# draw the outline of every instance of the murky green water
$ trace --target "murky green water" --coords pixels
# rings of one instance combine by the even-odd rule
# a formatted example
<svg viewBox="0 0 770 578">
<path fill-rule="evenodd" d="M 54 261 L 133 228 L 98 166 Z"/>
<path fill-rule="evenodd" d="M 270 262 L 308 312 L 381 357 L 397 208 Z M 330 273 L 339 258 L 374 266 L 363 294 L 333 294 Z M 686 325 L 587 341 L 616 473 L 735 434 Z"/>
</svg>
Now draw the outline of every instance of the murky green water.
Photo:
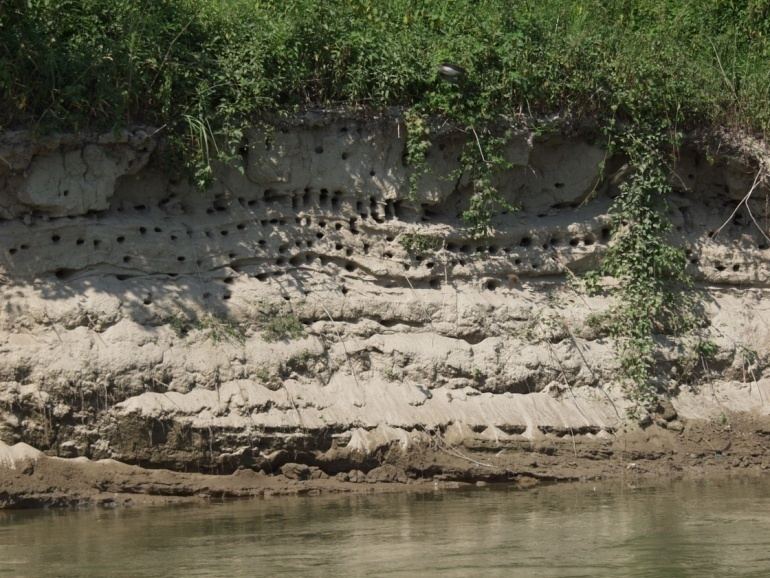
<svg viewBox="0 0 770 578">
<path fill-rule="evenodd" d="M 17 576 L 515 576 L 559 577 L 770 576 L 770 478 L 664 483 L 632 489 L 626 485 L 564 485 L 525 491 L 497 488 L 434 492 L 259 500 L 179 507 L 72 511 L 0 512 L 0 575 Z"/>
</svg>

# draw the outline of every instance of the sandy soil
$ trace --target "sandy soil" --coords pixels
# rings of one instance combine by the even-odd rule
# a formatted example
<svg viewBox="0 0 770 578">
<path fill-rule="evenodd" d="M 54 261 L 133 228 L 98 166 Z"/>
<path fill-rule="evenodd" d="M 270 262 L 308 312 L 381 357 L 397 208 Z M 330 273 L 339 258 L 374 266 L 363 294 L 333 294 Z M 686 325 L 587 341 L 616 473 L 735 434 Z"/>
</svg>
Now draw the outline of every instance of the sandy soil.
<svg viewBox="0 0 770 578">
<path fill-rule="evenodd" d="M 737 413 L 719 421 L 689 420 L 682 432 L 676 433 L 653 424 L 644 429 L 635 429 L 608 440 L 563 439 L 514 449 L 490 452 L 480 448 L 456 448 L 438 439 L 431 447 L 413 448 L 408 452 L 387 455 L 383 465 L 366 473 L 356 470 L 330 478 L 320 467 L 288 463 L 275 476 L 242 468 L 228 477 L 145 469 L 109 460 L 94 462 L 83 459 L 69 460 L 38 455 L 23 456 L 14 462 L 7 460 L 0 472 L 0 508 L 79 506 L 132 506 L 216 499 L 283 495 L 397 491 L 430 487 L 458 487 L 463 484 L 512 483 L 524 487 L 547 482 L 649 478 L 674 476 L 705 477 L 750 473 L 760 474 L 770 468 L 769 440 L 770 418 Z"/>
</svg>

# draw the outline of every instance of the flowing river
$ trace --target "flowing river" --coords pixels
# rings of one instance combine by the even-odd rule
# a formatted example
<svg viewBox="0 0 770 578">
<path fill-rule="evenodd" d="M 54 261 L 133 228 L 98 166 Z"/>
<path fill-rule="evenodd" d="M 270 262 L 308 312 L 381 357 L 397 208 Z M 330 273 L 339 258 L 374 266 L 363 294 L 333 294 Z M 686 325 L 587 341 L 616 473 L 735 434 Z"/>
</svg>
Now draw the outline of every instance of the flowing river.
<svg viewBox="0 0 770 578">
<path fill-rule="evenodd" d="M 370 495 L 282 498 L 164 507 L 0 512 L 0 576 L 418 576 L 657 577 L 770 576 L 770 478 L 753 478 L 649 483 L 571 484 L 524 490 L 496 487 Z"/>
</svg>

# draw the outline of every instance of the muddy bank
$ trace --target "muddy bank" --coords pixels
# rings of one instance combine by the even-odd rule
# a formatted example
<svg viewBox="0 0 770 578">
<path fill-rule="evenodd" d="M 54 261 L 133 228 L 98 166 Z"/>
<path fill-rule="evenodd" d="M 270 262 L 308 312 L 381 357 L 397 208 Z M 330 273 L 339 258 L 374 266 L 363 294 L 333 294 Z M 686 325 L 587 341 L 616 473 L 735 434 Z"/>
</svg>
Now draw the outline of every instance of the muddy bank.
<svg viewBox="0 0 770 578">
<path fill-rule="evenodd" d="M 94 462 L 81 458 L 71 459 L 51 458 L 24 446 L 5 447 L 0 478 L 0 508 L 19 508 L 81 506 L 134 506 L 237 498 L 288 495 L 314 495 L 345 492 L 387 492 L 460 487 L 465 484 L 509 483 L 523 488 L 554 482 L 624 479 L 632 483 L 637 480 L 670 477 L 714 477 L 728 475 L 764 475 L 770 467 L 770 419 L 746 414 L 724 415 L 720 421 L 689 420 L 681 432 L 673 432 L 657 424 L 630 432 L 621 432 L 613 439 L 598 443 L 568 438 L 514 451 L 491 452 L 483 447 L 455 447 L 436 437 L 434 444 L 398 454 L 392 453 L 384 457 L 382 464 L 367 471 L 356 470 L 330 475 L 320 467 L 287 461 L 273 474 L 242 467 L 229 475 L 211 475 L 142 468 L 110 460 Z"/>
</svg>

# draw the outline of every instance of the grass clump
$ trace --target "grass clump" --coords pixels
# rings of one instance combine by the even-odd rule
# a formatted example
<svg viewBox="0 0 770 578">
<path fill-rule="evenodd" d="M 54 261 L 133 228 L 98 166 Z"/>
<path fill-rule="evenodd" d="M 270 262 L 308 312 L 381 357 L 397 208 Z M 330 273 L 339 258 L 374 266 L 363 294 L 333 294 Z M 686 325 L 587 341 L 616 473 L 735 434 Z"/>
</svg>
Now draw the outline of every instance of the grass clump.
<svg viewBox="0 0 770 578">
<path fill-rule="evenodd" d="M 415 257 L 431 253 L 436 250 L 438 243 L 438 239 L 432 236 L 416 232 L 407 232 L 399 237 L 398 242 L 406 252 Z"/>
<path fill-rule="evenodd" d="M 195 328 L 202 332 L 206 332 L 209 338 L 216 344 L 226 341 L 243 345 L 245 342 L 245 337 L 239 328 L 235 323 L 220 316 L 209 314 L 197 322 Z"/>
<path fill-rule="evenodd" d="M 185 338 L 189 335 L 189 331 L 194 327 L 188 320 L 183 318 L 178 315 L 172 315 L 163 319 L 163 323 L 168 326 L 179 339 Z"/>
<path fill-rule="evenodd" d="M 299 318 L 293 314 L 276 314 L 266 318 L 261 324 L 262 336 L 266 342 L 285 341 L 299 340 L 304 337 L 305 333 L 304 326 Z"/>
</svg>

